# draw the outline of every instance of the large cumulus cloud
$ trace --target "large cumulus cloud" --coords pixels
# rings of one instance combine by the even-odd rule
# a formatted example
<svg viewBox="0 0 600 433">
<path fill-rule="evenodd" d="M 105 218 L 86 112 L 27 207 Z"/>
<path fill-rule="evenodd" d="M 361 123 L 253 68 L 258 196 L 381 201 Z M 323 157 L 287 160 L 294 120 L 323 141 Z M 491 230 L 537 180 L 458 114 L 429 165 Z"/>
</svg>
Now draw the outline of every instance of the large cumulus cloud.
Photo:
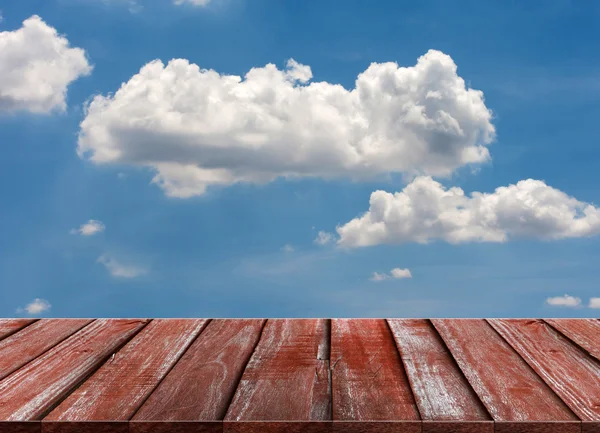
<svg viewBox="0 0 600 433">
<path fill-rule="evenodd" d="M 202 194 L 209 185 L 229 185 L 239 181 L 264 183 L 279 177 L 362 178 L 390 172 L 417 175 L 447 176 L 461 166 L 485 162 L 490 158 L 487 146 L 493 141 L 495 133 L 490 110 L 485 105 L 482 92 L 467 87 L 452 59 L 439 51 L 430 50 L 411 67 L 401 67 L 394 63 L 373 63 L 357 77 L 355 87 L 349 91 L 340 85 L 313 81 L 311 67 L 290 60 L 282 70 L 271 64 L 250 70 L 243 78 L 202 69 L 184 59 L 173 59 L 166 65 L 157 60 L 149 63 L 113 94 L 95 96 L 87 107 L 86 116 L 81 125 L 78 142 L 79 155 L 99 164 L 126 164 L 151 167 L 157 172 L 154 180 L 169 196 L 186 197 Z"/>
<path fill-rule="evenodd" d="M 447 189 L 430 177 L 418 177 L 401 191 L 394 194 L 382 190 L 371 193 L 369 211 L 337 228 L 340 246 L 358 247 L 382 244 L 397 244 L 409 242 L 426 243 L 437 239 L 455 244 L 469 242 L 503 242 L 515 238 L 530 238 L 550 240 L 592 236 L 600 233 L 600 209 L 588 203 L 582 202 L 538 180 L 528 179 L 509 186 L 497 188 L 493 193 L 473 192 L 469 197 L 457 186 Z"/>
<path fill-rule="evenodd" d="M 66 107 L 67 86 L 79 77 L 90 74 L 92 67 L 87 61 L 84 49 L 70 47 L 67 39 L 57 33 L 56 29 L 48 25 L 38 16 L 33 16 L 23 22 L 22 27 L 14 31 L 0 32 L 0 112 L 13 112 L 23 110 L 38 113 L 47 113 L 51 111 L 64 111 Z"/>
</svg>

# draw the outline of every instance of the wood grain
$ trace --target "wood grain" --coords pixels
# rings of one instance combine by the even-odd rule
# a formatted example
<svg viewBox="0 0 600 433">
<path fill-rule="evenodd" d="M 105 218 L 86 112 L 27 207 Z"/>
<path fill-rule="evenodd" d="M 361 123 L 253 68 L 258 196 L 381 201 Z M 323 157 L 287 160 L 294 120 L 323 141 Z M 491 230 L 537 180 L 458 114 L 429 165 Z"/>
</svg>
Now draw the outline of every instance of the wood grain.
<svg viewBox="0 0 600 433">
<path fill-rule="evenodd" d="M 129 420 L 181 356 L 186 349 L 199 334 L 207 323 L 207 319 L 156 319 L 151 322 L 99 369 L 81 386 L 44 418 L 44 422 L 51 421 L 76 421 Z"/>
<path fill-rule="evenodd" d="M 34 322 L 38 319 L 0 319 L 0 340 L 1 340 L 24 328 Z"/>
<path fill-rule="evenodd" d="M 420 431 L 420 417 L 406 376 L 391 333 L 385 319 L 334 319 L 331 323 L 331 371 L 333 407 L 333 421 L 414 421 L 395 425 L 404 427 L 401 431 Z"/>
<path fill-rule="evenodd" d="M 578 417 L 585 421 L 596 421 L 600 432 L 600 363 L 595 359 L 572 344 L 562 335 L 541 320 L 523 319 L 490 319 L 489 322 L 548 385 L 571 409 Z"/>
<path fill-rule="evenodd" d="M 265 326 L 260 340 L 244 372 L 232 402 L 224 419 L 230 421 L 292 421 L 331 420 L 329 366 L 329 321 L 324 319 L 269 319 Z"/>
<path fill-rule="evenodd" d="M 36 420 L 40 418 L 78 385 L 83 380 L 100 366 L 109 355 L 115 351 L 146 324 L 148 320 L 136 319 L 102 319 L 97 320 L 4 379 L 0 383 L 0 420 L 19 421 Z"/>
<path fill-rule="evenodd" d="M 63 422 L 47 422 L 41 421 L 42 426 L 41 433 L 128 433 L 129 429 L 128 422 L 118 421 L 93 421 Z"/>
<path fill-rule="evenodd" d="M 257 343 L 266 320 L 260 319 L 234 320 L 228 319 L 213 319 L 200 336 L 189 348 L 184 355 L 134 416 L 132 420 L 223 420 L 244 369 Z"/>
<path fill-rule="evenodd" d="M 600 321 L 596 319 L 545 319 L 545 322 L 549 324 L 578 345 L 597 360 L 600 360 Z"/>
<path fill-rule="evenodd" d="M 0 341 L 0 380 L 4 378 L 24 365 L 42 354 L 93 321 L 89 319 L 41 319 L 18 332 Z"/>
<path fill-rule="evenodd" d="M 223 421 L 223 432 L 226 433 L 331 433 L 331 422 L 305 421 L 247 421 L 235 422 Z"/>
<path fill-rule="evenodd" d="M 558 423 L 549 424 L 544 430 L 536 430 L 536 425 L 528 424 L 531 432 L 562 432 L 564 428 L 580 429 L 580 421 L 547 385 L 539 377 L 498 333 L 484 319 L 432 319 L 431 321 L 443 340 L 472 387 L 496 423 L 496 432 L 500 423 L 510 422 L 509 428 L 518 428 L 518 422 L 543 421 L 562 421 Z"/>
<path fill-rule="evenodd" d="M 462 373 L 433 326 L 427 319 L 389 319 L 388 323 L 399 351 L 422 419 L 429 422 L 424 425 L 427 431 L 433 432 L 451 430 L 457 432 L 493 432 L 493 424 L 490 416 Z"/>
<path fill-rule="evenodd" d="M 129 433 L 223 433 L 223 423 L 220 421 L 137 421 L 131 420 L 129 423 Z"/>
</svg>

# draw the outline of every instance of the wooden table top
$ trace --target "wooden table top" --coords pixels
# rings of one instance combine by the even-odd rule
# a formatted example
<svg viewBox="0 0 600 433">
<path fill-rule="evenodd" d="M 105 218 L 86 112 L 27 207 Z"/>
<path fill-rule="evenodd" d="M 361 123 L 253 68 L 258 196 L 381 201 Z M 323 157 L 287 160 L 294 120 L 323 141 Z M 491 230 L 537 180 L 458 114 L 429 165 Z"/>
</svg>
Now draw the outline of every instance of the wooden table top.
<svg viewBox="0 0 600 433">
<path fill-rule="evenodd" d="M 592 319 L 41 319 L 0 319 L 0 433 L 166 433 L 237 432 L 460 433 L 600 433 L 600 320 Z"/>
</svg>

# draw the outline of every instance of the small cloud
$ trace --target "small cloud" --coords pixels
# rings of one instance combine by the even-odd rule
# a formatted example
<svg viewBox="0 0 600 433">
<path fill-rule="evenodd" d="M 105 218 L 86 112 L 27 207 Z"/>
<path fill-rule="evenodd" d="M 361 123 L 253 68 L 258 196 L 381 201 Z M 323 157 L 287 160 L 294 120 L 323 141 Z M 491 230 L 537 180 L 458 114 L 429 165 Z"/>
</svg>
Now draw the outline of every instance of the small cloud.
<svg viewBox="0 0 600 433">
<path fill-rule="evenodd" d="M 316 238 L 314 239 L 314 243 L 318 244 L 319 245 L 325 245 L 330 243 L 334 240 L 333 234 L 323 231 L 319 231 Z"/>
<path fill-rule="evenodd" d="M 290 253 L 295 251 L 295 249 L 292 245 L 288 244 L 285 244 L 281 249 L 282 251 L 286 253 Z"/>
<path fill-rule="evenodd" d="M 37 298 L 23 308 L 18 308 L 16 313 L 23 313 L 25 312 L 30 315 L 37 315 L 45 311 L 47 311 L 51 308 L 51 304 L 46 300 Z"/>
<path fill-rule="evenodd" d="M 576 297 L 570 296 L 566 294 L 563 296 L 551 297 L 546 299 L 546 303 L 551 306 L 572 307 L 578 307 L 581 303 L 581 299 Z"/>
<path fill-rule="evenodd" d="M 113 258 L 109 257 L 105 255 L 101 255 L 97 260 L 97 262 L 103 264 L 108 271 L 113 277 L 122 278 L 134 278 L 146 274 L 148 270 L 136 266 L 128 265 L 119 262 Z"/>
<path fill-rule="evenodd" d="M 395 268 L 391 270 L 391 276 L 396 279 L 412 278 L 412 275 L 409 269 L 408 269 Z"/>
<path fill-rule="evenodd" d="M 392 279 L 399 279 L 412 278 L 412 275 L 409 269 L 394 268 L 390 272 L 390 274 L 374 272 L 370 280 L 376 282 Z"/>
<path fill-rule="evenodd" d="M 386 280 L 390 278 L 390 276 L 384 273 L 382 273 L 374 272 L 371 278 L 369 279 L 372 281 L 377 282 Z"/>
<path fill-rule="evenodd" d="M 211 0 L 173 0 L 173 3 L 176 5 L 189 4 L 193 6 L 199 6 L 203 7 L 208 5 L 209 4 Z"/>
<path fill-rule="evenodd" d="M 82 224 L 78 229 L 73 229 L 69 232 L 72 234 L 79 234 L 83 236 L 90 236 L 104 231 L 105 227 L 101 221 L 91 219 L 86 223 Z"/>
<path fill-rule="evenodd" d="M 595 298 L 590 298 L 589 303 L 589 308 L 600 309 L 600 297 L 593 297 Z"/>
</svg>

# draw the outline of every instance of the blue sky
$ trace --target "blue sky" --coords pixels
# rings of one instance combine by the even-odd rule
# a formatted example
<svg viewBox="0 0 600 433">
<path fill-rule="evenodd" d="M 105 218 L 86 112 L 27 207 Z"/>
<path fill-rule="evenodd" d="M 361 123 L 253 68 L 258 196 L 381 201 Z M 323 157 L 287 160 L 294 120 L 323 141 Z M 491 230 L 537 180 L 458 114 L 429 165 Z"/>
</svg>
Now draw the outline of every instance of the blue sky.
<svg viewBox="0 0 600 433">
<path fill-rule="evenodd" d="M 600 4 L 589 1 L 463 1 L 343 1 L 213 0 L 204 5 L 166 0 L 25 0 L 2 3 L 0 27 L 0 288 L 0 316 L 107 317 L 597 317 L 600 311 L 600 247 L 600 185 L 597 117 L 600 113 L 600 40 L 594 27 L 600 17 Z M 258 73 L 249 86 L 227 83 L 227 76 L 243 77 L 254 67 Z M 389 212 L 379 221 L 371 194 L 376 190 Z M 429 127 L 410 119 L 425 105 Z M 364 98 L 350 92 L 364 71 Z M 142 67 L 157 59 L 153 72 L 139 75 Z M 208 79 L 204 68 L 221 74 Z M 405 216 L 407 207 L 419 210 Z"/>
</svg>

